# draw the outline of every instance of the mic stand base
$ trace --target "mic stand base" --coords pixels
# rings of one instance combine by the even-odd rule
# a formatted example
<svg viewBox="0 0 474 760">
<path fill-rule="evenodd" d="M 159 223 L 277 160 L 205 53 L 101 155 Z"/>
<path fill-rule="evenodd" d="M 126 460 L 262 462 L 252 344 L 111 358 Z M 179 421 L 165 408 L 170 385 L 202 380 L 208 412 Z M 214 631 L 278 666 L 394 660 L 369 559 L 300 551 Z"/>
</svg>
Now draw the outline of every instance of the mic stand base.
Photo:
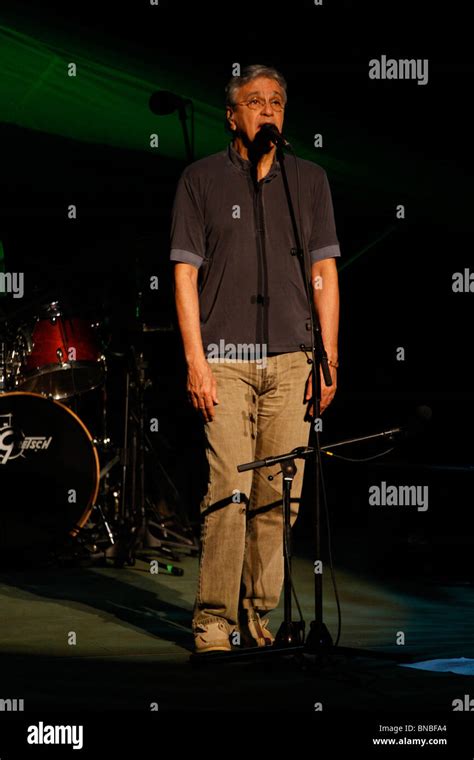
<svg viewBox="0 0 474 760">
<path fill-rule="evenodd" d="M 304 642 L 304 625 L 303 621 L 283 621 L 277 632 L 273 646 L 277 648 L 302 646 Z"/>
<path fill-rule="evenodd" d="M 311 621 L 310 625 L 310 629 L 304 645 L 304 651 L 308 654 L 319 654 L 328 653 L 331 651 L 335 651 L 332 638 L 326 625 L 322 622 Z"/>
</svg>

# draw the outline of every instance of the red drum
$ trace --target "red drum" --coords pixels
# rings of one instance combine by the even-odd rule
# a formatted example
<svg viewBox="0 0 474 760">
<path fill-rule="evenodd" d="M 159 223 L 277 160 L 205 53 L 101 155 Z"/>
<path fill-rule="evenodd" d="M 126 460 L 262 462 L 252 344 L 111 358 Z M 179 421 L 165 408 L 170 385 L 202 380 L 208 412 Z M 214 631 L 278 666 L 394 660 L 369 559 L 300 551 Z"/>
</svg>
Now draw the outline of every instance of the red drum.
<svg viewBox="0 0 474 760">
<path fill-rule="evenodd" d="M 0 394 L 0 485 L 2 496 L 0 508 L 0 557 L 4 557 L 10 552 L 27 556 L 36 549 L 40 553 L 71 536 L 75 536 L 88 520 L 97 497 L 99 486 L 99 459 L 89 431 L 75 413 L 63 405 L 41 395 L 18 392 Z"/>
<path fill-rule="evenodd" d="M 105 375 L 105 360 L 99 347 L 100 342 L 97 333 L 97 327 L 86 320 L 75 317 L 65 317 L 61 312 L 58 302 L 53 302 L 45 307 L 37 318 L 27 342 L 27 347 L 23 354 L 20 375 L 15 386 L 25 391 L 40 393 L 56 400 L 67 399 L 95 388 L 103 382 Z"/>
</svg>

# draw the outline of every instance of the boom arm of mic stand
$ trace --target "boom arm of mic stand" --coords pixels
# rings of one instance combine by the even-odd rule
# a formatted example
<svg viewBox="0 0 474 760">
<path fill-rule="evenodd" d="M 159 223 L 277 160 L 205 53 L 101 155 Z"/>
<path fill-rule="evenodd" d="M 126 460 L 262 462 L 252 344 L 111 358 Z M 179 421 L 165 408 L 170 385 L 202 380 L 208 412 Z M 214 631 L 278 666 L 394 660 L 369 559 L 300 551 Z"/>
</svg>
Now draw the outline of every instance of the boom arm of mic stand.
<svg viewBox="0 0 474 760">
<path fill-rule="evenodd" d="M 274 456 L 261 460 L 256 460 L 252 462 L 242 464 L 237 466 L 237 471 L 242 472 L 263 467 L 267 467 L 293 459 L 298 458 L 305 458 L 315 452 L 314 447 L 297 447 L 289 453 Z"/>
<path fill-rule="evenodd" d="M 397 434 L 403 433 L 403 428 L 395 428 L 393 429 L 359 437 L 347 439 L 321 447 L 321 451 L 326 451 L 330 449 L 346 445 L 382 438 L 388 438 L 392 439 Z"/>
<path fill-rule="evenodd" d="M 293 459 L 302 458 L 307 458 L 315 453 L 315 448 L 308 446 L 300 446 L 285 454 L 272 456 L 262 460 L 255 460 L 251 462 L 242 464 L 237 466 L 238 472 L 243 472 L 258 468 L 267 467 Z M 321 452 L 332 448 L 387 437 L 392 439 L 395 435 L 403 432 L 403 428 L 394 428 L 389 430 L 364 436 L 347 439 L 320 447 Z"/>
</svg>

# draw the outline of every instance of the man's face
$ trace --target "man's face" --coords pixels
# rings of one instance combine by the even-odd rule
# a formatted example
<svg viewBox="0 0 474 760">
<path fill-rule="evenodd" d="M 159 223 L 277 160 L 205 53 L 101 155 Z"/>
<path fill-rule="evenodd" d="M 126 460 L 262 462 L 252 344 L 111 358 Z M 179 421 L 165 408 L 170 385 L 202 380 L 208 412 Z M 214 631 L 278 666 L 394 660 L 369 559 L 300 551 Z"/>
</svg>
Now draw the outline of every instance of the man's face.
<svg viewBox="0 0 474 760">
<path fill-rule="evenodd" d="M 284 118 L 284 110 L 277 111 L 272 104 L 278 101 L 284 105 L 285 101 L 284 92 L 276 80 L 263 77 L 258 77 L 238 89 L 236 100 L 237 104 L 232 108 L 228 107 L 226 114 L 233 130 L 244 134 L 251 143 L 263 124 L 273 123 L 281 132 Z M 265 105 L 256 104 L 253 99 L 265 100 Z M 254 110 L 245 104 L 252 102 L 258 107 Z"/>
</svg>

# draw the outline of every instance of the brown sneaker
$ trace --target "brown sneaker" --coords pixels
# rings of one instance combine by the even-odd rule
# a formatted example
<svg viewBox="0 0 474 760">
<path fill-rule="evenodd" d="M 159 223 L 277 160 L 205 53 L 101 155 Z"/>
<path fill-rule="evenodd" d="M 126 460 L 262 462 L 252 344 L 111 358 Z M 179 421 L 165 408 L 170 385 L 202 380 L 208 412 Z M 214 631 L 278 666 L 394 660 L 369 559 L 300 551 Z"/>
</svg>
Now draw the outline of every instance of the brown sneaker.
<svg viewBox="0 0 474 760">
<path fill-rule="evenodd" d="M 268 628 L 269 618 L 261 619 L 259 613 L 253 609 L 244 609 L 241 614 L 239 625 L 242 646 L 254 646 L 263 647 L 273 645 L 275 639 Z"/>
<path fill-rule="evenodd" d="M 195 626 L 193 630 L 194 638 L 195 654 L 216 651 L 231 651 L 232 648 L 229 640 L 230 630 L 226 620 L 214 620 Z"/>
</svg>

